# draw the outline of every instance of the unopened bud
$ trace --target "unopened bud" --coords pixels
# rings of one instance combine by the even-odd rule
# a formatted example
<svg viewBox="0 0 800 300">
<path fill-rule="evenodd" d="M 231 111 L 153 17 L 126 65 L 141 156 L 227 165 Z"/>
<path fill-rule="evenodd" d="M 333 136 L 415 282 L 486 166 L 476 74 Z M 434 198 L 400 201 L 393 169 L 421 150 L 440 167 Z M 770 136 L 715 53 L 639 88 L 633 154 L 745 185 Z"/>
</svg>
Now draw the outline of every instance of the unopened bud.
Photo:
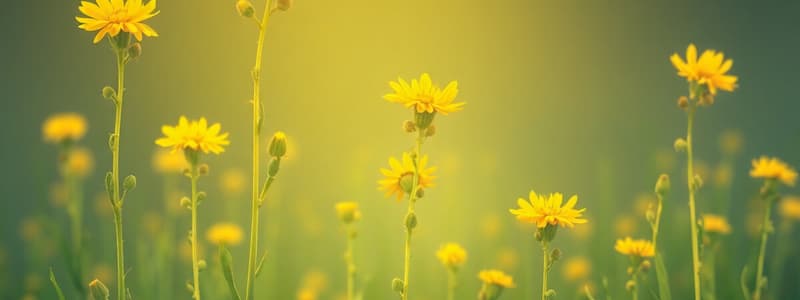
<svg viewBox="0 0 800 300">
<path fill-rule="evenodd" d="M 269 154 L 274 157 L 278 157 L 279 158 L 285 156 L 287 149 L 287 139 L 285 133 L 281 131 L 277 131 L 273 136 L 269 144 Z"/>
<path fill-rule="evenodd" d="M 204 176 L 209 174 L 209 166 L 206 164 L 202 164 L 198 167 L 198 171 L 199 175 L 203 175 Z"/>
<path fill-rule="evenodd" d="M 124 189 L 129 191 L 134 189 L 135 188 L 137 184 L 137 180 L 136 176 L 131 174 L 125 177 L 123 183 L 123 187 Z"/>
<path fill-rule="evenodd" d="M 417 217 L 415 213 L 413 212 L 411 212 L 406 216 L 405 221 L 405 225 L 408 230 L 410 230 L 414 229 L 417 225 Z"/>
<path fill-rule="evenodd" d="M 663 197 L 664 196 L 670 191 L 671 187 L 671 182 L 669 176 L 666 174 L 661 174 L 658 179 L 655 186 L 655 192 L 659 195 Z"/>
<path fill-rule="evenodd" d="M 399 278 L 393 278 L 391 285 L 392 286 L 392 290 L 398 293 L 400 293 L 402 294 L 404 290 L 404 281 Z"/>
<path fill-rule="evenodd" d="M 407 120 L 403 122 L 403 130 L 407 133 L 412 133 L 416 131 L 416 125 L 413 121 Z"/>
<path fill-rule="evenodd" d="M 425 193 L 423 188 L 418 188 L 416 192 L 416 198 L 418 199 L 423 198 Z"/>
<path fill-rule="evenodd" d="M 434 136 L 436 132 L 436 128 L 435 125 L 431 125 L 426 129 L 425 134 L 428 137 Z"/>
<path fill-rule="evenodd" d="M 699 174 L 695 174 L 693 181 L 694 187 L 696 190 L 702 188 L 703 184 L 704 184 L 703 180 Z"/>
<path fill-rule="evenodd" d="M 104 98 L 113 100 L 116 96 L 116 92 L 113 88 L 109 86 L 105 86 L 102 90 L 102 95 Z"/>
<path fill-rule="evenodd" d="M 636 284 L 635 281 L 632 280 L 628 280 L 626 283 L 625 287 L 627 291 L 631 292 L 632 291 L 636 288 Z"/>
<path fill-rule="evenodd" d="M 207 193 L 203 191 L 201 191 L 197 193 L 197 198 L 198 202 L 205 200 L 207 197 Z"/>
<path fill-rule="evenodd" d="M 687 150 L 688 146 L 688 144 L 686 140 L 682 138 L 677 138 L 674 142 L 673 147 L 674 145 L 674 150 L 677 152 L 684 152 Z"/>
<path fill-rule="evenodd" d="M 95 279 L 89 283 L 89 292 L 92 300 L 109 300 L 109 290 L 99 279 Z"/>
<path fill-rule="evenodd" d="M 640 267 L 641 271 L 646 272 L 648 272 L 652 266 L 651 262 L 649 260 L 645 260 L 641 263 Z"/>
<path fill-rule="evenodd" d="M 238 0 L 236 4 L 236 8 L 238 12 L 242 17 L 249 18 L 253 17 L 255 11 L 251 2 L 247 0 Z"/>
<path fill-rule="evenodd" d="M 207 267 L 207 263 L 204 259 L 200 259 L 197 263 L 198 263 L 198 267 L 199 271 L 204 271 Z"/>
<path fill-rule="evenodd" d="M 551 257 L 551 261 L 553 262 L 557 261 L 561 258 L 562 254 L 561 250 L 557 248 L 556 248 L 554 249 L 553 249 L 550 255 Z"/>
<path fill-rule="evenodd" d="M 649 223 L 655 223 L 656 215 L 655 217 L 655 213 L 651 208 L 646 211 L 646 218 Z"/>
<path fill-rule="evenodd" d="M 188 208 L 186 209 L 191 208 L 191 200 L 187 197 L 182 197 L 180 200 L 180 206 L 183 207 Z"/>
<path fill-rule="evenodd" d="M 291 8 L 292 4 L 293 4 L 293 0 L 278 0 L 277 8 L 283 11 L 286 11 Z"/>
<path fill-rule="evenodd" d="M 688 107 L 689 103 L 688 98 L 685 96 L 681 96 L 677 101 L 678 108 L 685 109 Z"/>
<path fill-rule="evenodd" d="M 137 42 L 133 44 L 128 48 L 128 54 L 130 59 L 135 59 L 141 56 L 142 52 L 142 48 L 141 43 Z"/>
</svg>

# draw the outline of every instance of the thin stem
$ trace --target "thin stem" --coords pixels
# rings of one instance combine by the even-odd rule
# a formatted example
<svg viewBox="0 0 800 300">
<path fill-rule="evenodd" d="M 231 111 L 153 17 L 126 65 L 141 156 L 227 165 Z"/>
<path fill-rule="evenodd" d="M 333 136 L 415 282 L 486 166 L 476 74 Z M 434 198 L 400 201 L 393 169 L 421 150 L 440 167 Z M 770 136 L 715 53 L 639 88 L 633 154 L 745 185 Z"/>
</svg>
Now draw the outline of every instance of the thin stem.
<svg viewBox="0 0 800 300">
<path fill-rule="evenodd" d="M 115 121 L 113 137 L 114 141 L 112 149 L 112 187 L 113 199 L 111 199 L 114 206 L 115 239 L 116 243 L 117 275 L 117 300 L 123 300 L 127 299 L 126 295 L 125 278 L 124 249 L 122 222 L 122 202 L 120 198 L 119 169 L 119 155 L 121 131 L 121 123 L 124 94 L 125 49 L 117 50 L 118 82 L 118 87 L 116 92 Z"/>
<path fill-rule="evenodd" d="M 773 287 L 770 290 L 770 295 L 769 299 L 778 299 L 779 293 L 784 282 L 783 281 L 784 269 L 780 267 L 784 265 L 789 252 L 787 248 L 791 244 L 786 242 L 787 238 L 791 241 L 790 237 L 792 232 L 792 222 L 789 220 L 784 218 L 780 227 L 778 234 L 779 236 L 776 240 L 775 250 L 776 254 L 776 258 L 772 260 L 770 281 Z"/>
<path fill-rule="evenodd" d="M 659 229 L 660 227 L 660 219 L 663 207 L 663 197 L 661 194 L 657 194 L 657 206 L 655 218 L 654 223 L 652 229 L 652 237 L 653 247 L 657 252 L 658 250 L 657 245 Z"/>
<path fill-rule="evenodd" d="M 253 97 L 252 101 L 253 107 L 252 134 L 252 188 L 251 211 L 250 244 L 248 256 L 248 266 L 245 293 L 246 295 L 245 300 L 252 300 L 254 296 L 253 288 L 257 266 L 258 237 L 259 221 L 259 209 L 260 205 L 259 194 L 259 185 L 260 179 L 259 175 L 260 131 L 260 126 L 262 122 L 260 95 L 260 76 L 265 35 L 270 14 L 270 0 L 265 0 L 264 15 L 259 26 L 259 32 L 255 62 L 252 72 L 253 86 Z"/>
<path fill-rule="evenodd" d="M 356 267 L 354 261 L 354 242 L 355 232 L 350 223 L 347 230 L 347 247 L 346 251 L 345 256 L 347 267 L 347 300 L 354 300 L 355 294 L 355 285 Z"/>
<path fill-rule="evenodd" d="M 193 300 L 200 300 L 199 264 L 198 251 L 197 228 L 197 216 L 198 194 L 197 190 L 198 172 L 197 163 L 191 165 L 191 232 L 192 260 L 193 282 Z"/>
<path fill-rule="evenodd" d="M 448 268 L 448 294 L 447 299 L 450 300 L 455 300 L 455 291 L 458 284 L 455 270 L 451 268 Z"/>
<path fill-rule="evenodd" d="M 775 197 L 769 196 L 765 196 L 769 199 L 764 199 L 766 204 L 764 211 L 763 221 L 761 231 L 761 236 L 759 253 L 757 265 L 757 269 L 754 295 L 753 300 L 761 300 L 761 291 L 765 282 L 763 275 L 764 269 L 764 264 L 766 252 L 766 247 L 768 235 L 770 231 L 771 223 L 770 217 L 771 215 L 771 210 L 773 203 Z"/>
<path fill-rule="evenodd" d="M 415 205 L 419 189 L 420 173 L 421 149 L 425 134 L 425 130 L 419 129 L 416 141 L 414 163 L 415 170 L 412 182 L 412 188 L 409 197 L 409 202 L 407 214 L 407 217 L 415 213 Z M 404 266 L 403 289 L 401 297 L 402 300 L 408 300 L 409 288 L 410 258 L 411 260 L 411 241 L 413 228 L 409 228 L 408 224 L 406 224 L 406 235 L 404 251 Z"/>
<path fill-rule="evenodd" d="M 692 130 L 696 108 L 695 104 L 690 103 L 688 107 L 688 120 L 686 140 L 687 144 L 687 179 L 689 195 L 690 220 L 691 224 L 692 253 L 693 269 L 694 293 L 695 300 L 701 300 L 700 270 L 701 266 L 699 256 L 698 229 L 697 223 L 695 198 L 696 186 L 694 181 L 693 158 L 692 135 Z"/>
<path fill-rule="evenodd" d="M 634 284 L 632 290 L 631 289 L 632 296 L 632 300 L 637 300 L 638 298 L 638 280 L 637 273 L 634 273 L 632 276 L 631 280 L 632 280 Z"/>
<path fill-rule="evenodd" d="M 549 243 L 546 241 L 542 241 L 543 260 L 542 273 L 542 295 L 541 300 L 547 300 L 548 282 L 549 260 L 549 255 L 548 257 L 549 251 Z"/>
</svg>

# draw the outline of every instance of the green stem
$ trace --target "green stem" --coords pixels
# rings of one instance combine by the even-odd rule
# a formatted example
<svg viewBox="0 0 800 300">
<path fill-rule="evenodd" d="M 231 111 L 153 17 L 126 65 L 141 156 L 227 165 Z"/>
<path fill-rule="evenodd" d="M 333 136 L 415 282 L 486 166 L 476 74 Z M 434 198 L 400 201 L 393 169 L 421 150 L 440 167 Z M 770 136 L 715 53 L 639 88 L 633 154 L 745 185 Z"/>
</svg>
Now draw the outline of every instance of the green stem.
<svg viewBox="0 0 800 300">
<path fill-rule="evenodd" d="M 549 260 L 549 243 L 543 240 L 542 243 L 543 258 L 542 275 L 542 295 L 541 300 L 547 300 L 548 282 Z"/>
<path fill-rule="evenodd" d="M 454 300 L 455 298 L 455 291 L 458 284 L 455 270 L 451 268 L 448 268 L 448 292 L 447 299 L 450 300 Z"/>
<path fill-rule="evenodd" d="M 632 277 L 631 280 L 632 280 L 634 284 L 632 290 L 631 289 L 632 296 L 632 300 L 637 300 L 638 298 L 638 282 L 637 273 L 635 273 L 630 277 Z"/>
<path fill-rule="evenodd" d="M 421 152 L 421 148 L 425 135 L 425 130 L 419 129 L 418 132 L 418 136 L 416 140 L 414 163 L 415 170 L 412 182 L 412 188 L 409 197 L 409 202 L 407 214 L 407 217 L 415 213 L 415 205 L 419 188 L 420 174 L 419 168 L 422 154 Z M 401 297 L 402 300 L 408 300 L 409 288 L 410 258 L 411 260 L 411 241 L 413 228 L 409 228 L 408 224 L 406 224 L 406 236 L 404 250 L 404 266 L 403 289 Z"/>
<path fill-rule="evenodd" d="M 660 225 L 660 218 L 662 213 L 663 205 L 663 197 L 661 194 L 657 194 L 657 206 L 655 218 L 654 223 L 652 229 L 652 237 L 653 247 L 656 251 L 657 253 L 658 249 L 657 246 L 658 236 Z"/>
<path fill-rule="evenodd" d="M 764 199 L 766 204 L 764 211 L 763 221 L 761 231 L 761 236 L 759 252 L 757 265 L 757 269 L 754 295 L 753 300 L 761 300 L 761 291 L 765 282 L 765 279 L 763 275 L 764 269 L 764 264 L 766 252 L 766 247 L 768 235 L 770 231 L 771 223 L 770 217 L 771 215 L 771 210 L 775 198 L 767 194 L 768 199 Z M 765 183 L 766 187 L 769 183 Z"/>
<path fill-rule="evenodd" d="M 792 223 L 790 220 L 784 218 L 778 233 L 779 237 L 777 238 L 775 247 L 776 251 L 776 258 L 772 260 L 770 281 L 773 288 L 769 290 L 770 295 L 769 299 L 779 299 L 778 296 L 783 284 L 784 269 L 780 267 L 783 266 L 789 252 L 787 240 L 791 241 Z"/>
<path fill-rule="evenodd" d="M 347 234 L 347 247 L 346 251 L 345 256 L 347 267 L 347 300 L 354 300 L 355 290 L 355 285 L 356 267 L 354 261 L 354 240 L 355 232 L 351 225 L 348 225 Z"/>
<path fill-rule="evenodd" d="M 695 300 L 701 300 L 700 270 L 701 266 L 699 256 L 698 229 L 695 199 L 696 187 L 694 180 L 693 159 L 692 134 L 692 130 L 696 108 L 696 104 L 690 103 L 688 107 L 688 120 L 686 141 L 687 143 L 687 177 L 689 196 L 690 219 L 691 225 L 692 253 L 693 268 L 694 294 Z"/>
<path fill-rule="evenodd" d="M 255 62 L 252 72 L 253 86 L 253 117 L 252 124 L 253 128 L 252 137 L 252 184 L 251 219 L 247 277 L 245 290 L 246 300 L 252 300 L 254 296 L 254 283 L 257 266 L 258 236 L 259 222 L 259 210 L 260 206 L 259 183 L 260 182 L 259 171 L 260 162 L 259 158 L 260 148 L 259 144 L 260 140 L 260 126 L 262 122 L 260 95 L 260 76 L 265 35 L 270 14 L 270 0 L 266 0 L 265 4 L 263 17 L 259 25 L 259 32 Z"/>
<path fill-rule="evenodd" d="M 121 123 L 124 94 L 125 54 L 127 49 L 117 49 L 117 56 L 118 78 L 118 87 L 116 93 L 115 120 L 113 137 L 114 141 L 112 149 L 112 187 L 113 197 L 112 202 L 114 206 L 115 239 L 116 245 L 117 275 L 117 300 L 126 300 L 125 274 L 124 253 L 122 210 L 122 201 L 120 197 L 119 164 L 119 156 L 121 129 Z"/>
<path fill-rule="evenodd" d="M 199 264 L 198 251 L 197 226 L 197 212 L 198 198 L 197 183 L 199 175 L 198 174 L 198 168 L 195 162 L 191 167 L 191 234 L 192 260 L 193 282 L 193 294 L 192 298 L 195 300 L 200 300 Z"/>
</svg>

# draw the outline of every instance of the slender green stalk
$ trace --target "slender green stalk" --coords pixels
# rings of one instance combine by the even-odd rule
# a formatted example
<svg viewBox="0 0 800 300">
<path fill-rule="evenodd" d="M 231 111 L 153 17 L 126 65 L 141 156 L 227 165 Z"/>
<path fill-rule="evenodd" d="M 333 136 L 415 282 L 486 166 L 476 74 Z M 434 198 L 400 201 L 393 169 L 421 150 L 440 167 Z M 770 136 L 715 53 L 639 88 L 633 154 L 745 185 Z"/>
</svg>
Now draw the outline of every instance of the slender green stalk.
<svg viewBox="0 0 800 300">
<path fill-rule="evenodd" d="M 409 288 L 409 278 L 411 254 L 411 241 L 413 229 L 408 222 L 408 218 L 413 215 L 415 219 L 415 206 L 419 189 L 420 175 L 420 163 L 422 154 L 421 151 L 422 146 L 425 136 L 425 130 L 419 128 L 416 141 L 414 163 L 415 170 L 412 182 L 412 188 L 409 197 L 408 211 L 406 217 L 406 236 L 404 250 L 404 266 L 403 289 L 401 297 L 402 300 L 408 300 Z"/>
<path fill-rule="evenodd" d="M 752 300 L 761 300 L 761 291 L 766 281 L 763 275 L 764 271 L 764 264 L 766 253 L 766 247 L 768 235 L 771 231 L 771 211 L 774 201 L 777 198 L 762 192 L 763 197 L 766 197 L 765 202 L 766 206 L 764 212 L 763 221 L 761 231 L 761 236 L 757 267 L 754 295 Z M 769 181 L 766 181 L 764 189 L 769 189 Z"/>
<path fill-rule="evenodd" d="M 792 222 L 787 219 L 784 219 L 780 227 L 779 235 L 776 241 L 775 249 L 776 255 L 775 259 L 772 260 L 770 281 L 773 288 L 769 290 L 770 295 L 769 299 L 777 299 L 780 294 L 779 292 L 784 282 L 783 278 L 784 272 L 784 268 L 781 268 L 785 263 L 789 251 L 788 246 L 792 243 L 787 243 L 787 239 L 791 242 Z"/>
<path fill-rule="evenodd" d="M 260 127 L 262 123 L 260 92 L 260 76 L 265 35 L 270 14 L 270 0 L 265 1 L 264 13 L 259 26 L 259 32 L 255 62 L 252 72 L 253 86 L 253 97 L 252 101 L 253 107 L 252 134 L 252 190 L 251 213 L 250 244 L 248 256 L 248 266 L 245 293 L 246 295 L 245 300 L 252 300 L 254 296 L 254 283 L 257 266 L 258 237 L 260 200 L 259 189 L 260 178 L 259 175 L 260 162 L 259 158 L 260 148 L 259 144 L 260 140 Z"/>
<path fill-rule="evenodd" d="M 61 173 L 67 192 L 68 202 L 67 212 L 69 219 L 71 236 L 70 255 L 66 258 L 70 273 L 70 278 L 80 297 L 85 299 L 86 295 L 86 291 L 83 280 L 83 226 L 83 197 L 80 177 L 75 174 L 70 174 L 70 170 L 67 170 L 66 162 L 71 154 L 72 148 L 68 145 L 64 145 L 60 154 L 61 160 L 60 167 Z"/>
<path fill-rule="evenodd" d="M 354 300 L 355 294 L 355 288 L 356 266 L 354 262 L 354 245 L 355 231 L 352 224 L 348 224 L 347 227 L 347 246 L 345 256 L 347 267 L 347 300 Z"/>
<path fill-rule="evenodd" d="M 550 260 L 549 253 L 549 242 L 543 240 L 542 243 L 543 258 L 542 275 L 542 295 L 541 300 L 547 300 L 548 296 L 547 291 L 548 293 L 548 277 Z"/>
<path fill-rule="evenodd" d="M 692 254 L 693 268 L 694 296 L 695 300 L 701 300 L 700 270 L 701 266 L 699 256 L 698 230 L 696 206 L 695 200 L 696 186 L 694 178 L 693 161 L 693 154 L 692 131 L 696 109 L 695 103 L 690 103 L 688 107 L 688 120 L 686 140 L 687 145 L 686 149 L 687 155 L 687 177 L 689 196 L 690 220 L 691 224 Z"/>
<path fill-rule="evenodd" d="M 455 300 L 455 294 L 456 288 L 458 284 L 456 275 L 456 271 L 452 268 L 448 268 L 448 290 L 447 299 L 450 300 Z"/>
<path fill-rule="evenodd" d="M 633 283 L 633 287 L 631 291 L 632 295 L 632 300 L 637 300 L 638 298 L 638 277 L 636 271 L 631 277 L 631 279 Z"/>
<path fill-rule="evenodd" d="M 658 252 L 657 244 L 660 225 L 660 220 L 662 212 L 663 206 L 663 196 L 657 192 L 657 206 L 655 214 L 655 218 L 652 227 L 652 238 L 653 248 Z"/>
<path fill-rule="evenodd" d="M 193 163 L 191 167 L 191 234 L 192 260 L 193 282 L 193 294 L 192 298 L 195 300 L 200 300 L 199 264 L 198 252 L 197 225 L 197 211 L 198 199 L 197 182 L 199 177 L 197 164 Z"/>
<path fill-rule="evenodd" d="M 122 110 L 124 101 L 124 80 L 126 60 L 125 62 L 126 49 L 117 49 L 118 85 L 116 92 L 115 120 L 113 137 L 112 154 L 112 192 L 113 198 L 112 200 L 114 215 L 117 269 L 117 300 L 126 300 L 125 273 L 123 232 L 122 227 L 123 223 L 122 216 L 122 201 L 120 197 L 119 164 L 119 156 L 121 129 Z"/>
</svg>

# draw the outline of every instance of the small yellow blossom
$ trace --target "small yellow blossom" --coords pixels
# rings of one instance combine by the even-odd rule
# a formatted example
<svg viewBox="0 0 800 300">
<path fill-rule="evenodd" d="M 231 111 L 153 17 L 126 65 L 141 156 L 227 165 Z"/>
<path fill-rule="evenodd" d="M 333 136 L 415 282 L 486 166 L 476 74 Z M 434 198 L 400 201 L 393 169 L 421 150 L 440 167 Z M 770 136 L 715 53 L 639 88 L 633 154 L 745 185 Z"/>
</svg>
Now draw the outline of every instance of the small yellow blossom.
<svg viewBox="0 0 800 300">
<path fill-rule="evenodd" d="M 86 119 L 83 116 L 76 113 L 60 113 L 48 117 L 44 122 L 42 128 L 43 137 L 46 142 L 53 143 L 60 143 L 77 141 L 84 137 L 88 127 Z"/>
<path fill-rule="evenodd" d="M 380 171 L 385 177 L 385 179 L 378 181 L 379 189 L 385 191 L 387 197 L 392 195 L 396 195 L 398 201 L 402 200 L 403 196 L 411 192 L 413 183 L 414 174 L 416 170 L 412 159 L 410 153 L 403 153 L 402 162 L 392 157 L 389 160 L 390 169 L 381 168 Z M 418 188 L 428 188 L 434 186 L 433 181 L 435 177 L 431 175 L 436 169 L 436 167 L 427 168 L 428 156 L 422 156 L 420 160 L 419 169 L 419 177 Z"/>
<path fill-rule="evenodd" d="M 183 151 L 171 151 L 164 149 L 159 149 L 153 156 L 152 164 L 155 170 L 161 173 L 178 173 L 182 172 L 190 167 L 184 155 Z"/>
<path fill-rule="evenodd" d="M 76 20 L 80 23 L 79 28 L 91 32 L 98 31 L 93 41 L 96 44 L 106 36 L 115 37 L 121 32 L 126 32 L 131 34 L 139 41 L 141 41 L 143 34 L 149 37 L 157 37 L 158 33 L 151 27 L 141 22 L 153 17 L 160 12 L 156 10 L 156 0 L 152 0 L 143 5 L 142 0 L 96 0 L 96 4 L 86 1 L 82 1 L 79 10 L 88 17 L 76 17 Z"/>
<path fill-rule="evenodd" d="M 243 235 L 242 229 L 238 225 L 230 223 L 219 223 L 212 226 L 207 232 L 207 238 L 211 243 L 219 245 L 238 245 L 242 241 Z"/>
<path fill-rule="evenodd" d="M 678 75 L 687 79 L 688 81 L 707 86 L 708 90 L 711 95 L 716 95 L 718 89 L 731 92 L 736 88 L 737 76 L 726 75 L 733 65 L 733 61 L 730 59 L 725 60 L 723 53 L 713 50 L 705 50 L 699 58 L 697 56 L 697 49 L 694 44 L 690 44 L 687 49 L 685 62 L 676 52 L 670 58 L 673 65 L 678 71 Z"/>
<path fill-rule="evenodd" d="M 616 251 L 624 255 L 643 258 L 655 256 L 655 250 L 653 245 L 650 241 L 638 239 L 639 240 L 634 240 L 629 237 L 624 238 L 626 239 L 619 239 L 616 241 L 615 248 Z"/>
<path fill-rule="evenodd" d="M 575 281 L 584 280 L 588 278 L 591 272 L 591 262 L 587 258 L 582 256 L 568 258 L 565 263 L 563 268 L 563 272 L 564 278 L 570 281 Z"/>
<path fill-rule="evenodd" d="M 457 81 L 451 81 L 443 90 L 433 84 L 428 73 L 423 73 L 419 80 L 413 78 L 410 84 L 400 77 L 397 82 L 393 81 L 389 83 L 395 93 L 385 95 L 384 98 L 388 101 L 401 104 L 407 107 L 412 108 L 418 113 L 439 113 L 446 115 L 449 113 L 461 110 L 465 103 L 453 103 L 458 93 L 458 85 Z"/>
<path fill-rule="evenodd" d="M 297 300 L 317 300 L 318 298 L 318 292 L 315 290 L 307 288 L 302 288 L 304 289 L 299 290 L 297 294 Z"/>
<path fill-rule="evenodd" d="M 456 269 L 463 265 L 467 258 L 467 254 L 465 249 L 456 243 L 448 243 L 444 245 L 437 251 L 436 256 L 444 266 L 450 269 Z"/>
<path fill-rule="evenodd" d="M 515 285 L 512 277 L 499 270 L 481 270 L 478 276 L 480 280 L 486 284 L 494 285 L 505 288 L 513 288 Z"/>
<path fill-rule="evenodd" d="M 579 209 L 575 209 L 578 199 L 577 195 L 571 196 L 565 205 L 562 206 L 564 196 L 560 193 L 551 194 L 547 196 L 543 195 L 538 195 L 532 190 L 529 195 L 529 202 L 522 198 L 518 198 L 519 209 L 510 209 L 510 212 L 518 218 L 516 219 L 526 222 L 536 224 L 538 228 L 543 228 L 549 225 L 571 228 L 576 224 L 582 224 L 588 222 L 582 215 L 586 208 Z"/>
<path fill-rule="evenodd" d="M 702 217 L 703 230 L 708 233 L 729 234 L 731 231 L 731 227 L 725 217 L 719 215 L 709 214 L 704 214 Z"/>
<path fill-rule="evenodd" d="M 783 218 L 787 219 L 800 220 L 800 198 L 795 196 L 790 196 L 792 197 L 787 197 L 781 200 L 778 208 L 778 212 Z"/>
<path fill-rule="evenodd" d="M 90 174 L 93 167 L 94 163 L 91 152 L 88 149 L 79 147 L 70 150 L 66 158 L 64 165 L 64 169 L 65 173 L 72 176 L 85 177 Z"/>
<path fill-rule="evenodd" d="M 359 208 L 358 203 L 354 202 L 346 201 L 348 202 L 340 202 L 335 205 L 335 209 L 340 220 L 345 223 L 351 223 L 360 219 L 361 215 Z"/>
<path fill-rule="evenodd" d="M 750 172 L 750 177 L 757 178 L 772 179 L 779 180 L 788 186 L 793 186 L 797 177 L 797 173 L 794 169 L 784 162 L 777 158 L 769 158 L 765 156 L 761 156 L 761 157 L 752 161 L 752 168 Z"/>
<path fill-rule="evenodd" d="M 180 116 L 179 123 L 175 126 L 162 125 L 162 131 L 165 136 L 156 140 L 157 145 L 167 148 L 172 148 L 173 153 L 178 150 L 190 150 L 198 152 L 219 154 L 224 151 L 224 146 L 231 144 L 228 140 L 228 133 L 224 133 L 220 134 L 221 127 L 219 123 L 215 123 L 209 127 L 205 118 L 202 118 L 198 121 L 190 121 L 184 116 Z"/>
</svg>

